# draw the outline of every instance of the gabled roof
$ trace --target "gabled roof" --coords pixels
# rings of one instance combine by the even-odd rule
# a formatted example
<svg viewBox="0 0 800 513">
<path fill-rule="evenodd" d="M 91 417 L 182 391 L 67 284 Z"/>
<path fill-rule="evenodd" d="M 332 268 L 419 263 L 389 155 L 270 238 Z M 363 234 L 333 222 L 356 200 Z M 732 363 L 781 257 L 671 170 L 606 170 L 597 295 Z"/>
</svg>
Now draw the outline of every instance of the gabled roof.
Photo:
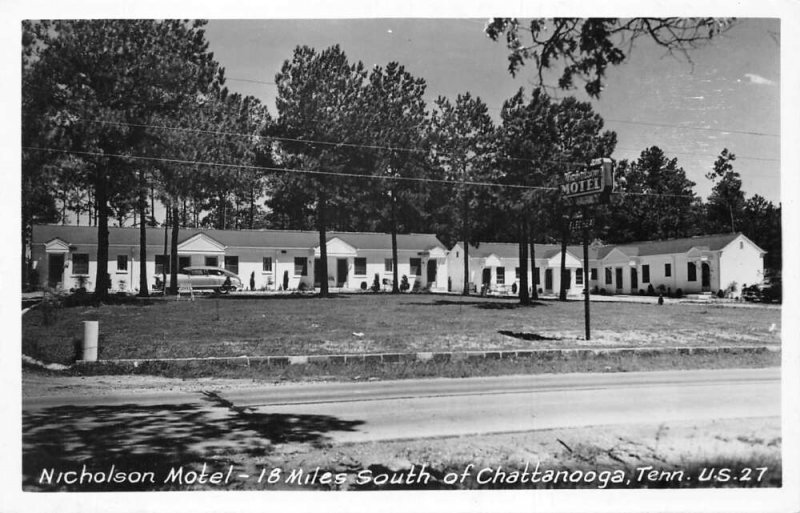
<svg viewBox="0 0 800 513">
<path fill-rule="evenodd" d="M 293 248 L 309 249 L 319 246 L 319 233 L 315 231 L 263 230 L 225 230 L 188 228 L 179 230 L 179 244 L 199 234 L 204 234 L 208 237 L 230 248 L 243 247 L 288 249 Z M 88 226 L 52 225 L 34 225 L 32 235 L 32 244 L 40 244 L 58 237 L 72 245 L 95 245 L 97 241 L 97 228 Z M 378 250 L 391 249 L 391 238 L 389 234 L 368 232 L 331 232 L 326 233 L 326 240 L 338 238 L 356 248 L 363 250 Z M 397 234 L 398 250 L 427 251 L 438 247 L 446 251 L 445 247 L 434 234 Z M 139 246 L 139 228 L 109 227 L 109 245 Z M 165 228 L 161 227 L 147 228 L 148 245 L 163 245 Z M 168 234 L 171 241 L 171 229 Z"/>
<path fill-rule="evenodd" d="M 686 238 L 672 239 L 657 241 L 651 241 L 633 242 L 610 247 L 617 247 L 630 256 L 643 256 L 665 254 L 681 254 L 686 253 L 695 247 L 704 250 L 716 251 L 721 250 L 740 236 L 744 236 L 740 233 L 729 233 L 725 234 L 719 234 L 705 235 Z M 631 250 L 637 250 L 637 253 L 627 252 Z M 753 243 L 755 247 L 761 250 L 758 246 Z"/>
<path fill-rule="evenodd" d="M 486 258 L 493 254 L 500 258 L 509 258 L 514 259 L 518 258 L 519 252 L 519 247 L 517 243 L 501 243 L 490 242 L 486 243 L 480 243 L 477 247 L 470 244 L 470 258 Z M 549 259 L 561 252 L 561 244 L 534 244 L 536 259 Z M 583 251 L 582 246 L 568 245 L 566 251 L 581 261 L 583 257 Z M 589 259 L 597 259 L 597 252 L 596 248 L 589 247 Z"/>
</svg>

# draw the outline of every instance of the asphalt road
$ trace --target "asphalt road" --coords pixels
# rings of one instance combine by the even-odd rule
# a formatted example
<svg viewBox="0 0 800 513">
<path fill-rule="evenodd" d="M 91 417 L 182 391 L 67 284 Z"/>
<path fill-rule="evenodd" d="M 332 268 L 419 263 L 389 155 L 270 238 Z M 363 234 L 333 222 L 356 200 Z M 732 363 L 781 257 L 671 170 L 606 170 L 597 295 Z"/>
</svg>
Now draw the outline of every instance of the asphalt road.
<svg viewBox="0 0 800 513">
<path fill-rule="evenodd" d="M 771 368 L 590 374 L 566 374 L 457 379 L 440 379 L 373 382 L 267 385 L 252 388 L 216 391 L 216 402 L 200 392 L 162 392 L 130 393 L 111 396 L 74 396 L 27 398 L 22 402 L 24 412 L 65 405 L 80 406 L 135 404 L 139 406 L 198 402 L 210 409 L 231 406 L 242 412 L 294 415 L 322 415 L 359 423 L 352 431 L 332 431 L 327 434 L 333 442 L 353 442 L 508 432 L 597 425 L 670 422 L 668 421 L 780 416 L 780 369 Z"/>
</svg>

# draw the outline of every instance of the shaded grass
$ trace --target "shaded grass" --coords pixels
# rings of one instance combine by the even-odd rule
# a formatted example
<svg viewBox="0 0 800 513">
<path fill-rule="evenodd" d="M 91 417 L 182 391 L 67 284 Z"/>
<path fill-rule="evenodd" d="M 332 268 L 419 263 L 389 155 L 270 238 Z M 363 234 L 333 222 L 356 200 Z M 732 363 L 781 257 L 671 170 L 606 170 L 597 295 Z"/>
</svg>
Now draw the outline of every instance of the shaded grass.
<svg viewBox="0 0 800 513">
<path fill-rule="evenodd" d="M 23 353 L 46 362 L 70 363 L 76 359 L 85 320 L 100 320 L 99 359 L 364 353 L 369 352 L 393 352 L 534 349 L 580 347 L 636 347 L 780 344 L 780 309 L 737 309 L 706 305 L 682 304 L 664 306 L 624 303 L 592 303 L 593 341 L 583 341 L 583 303 L 542 301 L 520 308 L 515 299 L 426 295 L 352 294 L 326 299 L 310 296 L 201 298 L 195 301 L 150 300 L 135 307 L 124 305 L 78 306 L 60 309 L 57 320 L 46 326 L 41 312 L 34 310 L 23 316 Z"/>
</svg>

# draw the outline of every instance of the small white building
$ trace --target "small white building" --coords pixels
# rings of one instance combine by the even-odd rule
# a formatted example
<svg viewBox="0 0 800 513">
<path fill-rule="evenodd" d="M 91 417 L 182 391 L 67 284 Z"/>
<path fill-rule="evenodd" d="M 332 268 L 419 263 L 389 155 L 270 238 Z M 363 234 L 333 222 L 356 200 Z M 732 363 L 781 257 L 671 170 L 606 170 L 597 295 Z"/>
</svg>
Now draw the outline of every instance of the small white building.
<svg viewBox="0 0 800 513">
<path fill-rule="evenodd" d="M 469 275 L 470 290 L 499 294 L 514 294 L 518 289 L 520 281 L 519 246 L 515 243 L 481 243 L 477 246 L 469 245 Z M 538 291 L 543 294 L 559 294 L 561 279 L 561 246 L 553 244 L 535 244 L 535 266 L 532 270 L 529 265 L 527 280 L 529 288 L 533 286 L 533 277 Z M 572 295 L 581 294 L 584 286 L 582 246 L 568 246 L 565 258 L 565 277 L 568 281 L 567 294 Z M 451 249 L 447 258 L 448 274 L 451 280 L 450 290 L 457 292 L 463 290 L 464 278 L 464 253 L 462 244 L 458 243 Z M 595 265 L 597 252 L 595 248 L 590 248 L 590 258 L 592 285 L 596 284 L 597 269 Z"/>
<path fill-rule="evenodd" d="M 609 294 L 639 294 L 647 291 L 651 285 L 656 293 L 660 290 L 676 293 L 679 289 L 685 294 L 716 293 L 721 290 L 733 297 L 739 297 L 744 286 L 760 283 L 764 277 L 763 257 L 767 253 L 740 232 L 658 241 L 633 242 L 622 245 L 593 246 L 589 248 L 590 290 L 596 290 Z M 482 243 L 469 249 L 471 290 L 503 294 L 512 293 L 514 282 L 519 286 L 518 243 Z M 539 291 L 544 294 L 558 294 L 560 287 L 561 245 L 536 244 L 534 277 Z M 581 295 L 583 288 L 583 252 L 581 246 L 568 246 L 566 254 L 566 269 L 565 278 L 569 280 L 568 295 Z M 448 274 L 451 280 L 450 291 L 463 291 L 463 246 L 459 243 L 452 248 L 447 258 Z M 530 269 L 527 283 L 531 284 Z"/>
<path fill-rule="evenodd" d="M 601 287 L 609 293 L 634 294 L 647 290 L 651 284 L 655 290 L 667 290 L 674 292 L 680 289 L 684 293 L 716 293 L 721 290 L 729 292 L 732 297 L 739 297 L 744 286 L 760 283 L 764 278 L 764 256 L 766 252 L 741 233 L 731 233 L 658 241 L 638 242 L 615 246 L 605 246 L 597 250 L 603 272 Z"/>
<path fill-rule="evenodd" d="M 238 275 L 248 290 L 252 281 L 254 290 L 294 290 L 319 286 L 319 233 L 314 231 L 180 229 L 178 248 L 179 268 L 194 266 L 211 266 L 224 268 Z M 33 227 L 31 247 L 33 267 L 37 271 L 41 285 L 69 290 L 83 287 L 93 291 L 97 262 L 97 228 L 85 226 L 37 225 Z M 326 245 L 329 287 L 343 290 L 362 290 L 372 287 L 376 274 L 383 288 L 391 288 L 393 263 L 390 235 L 381 233 L 328 232 Z M 407 276 L 411 289 L 445 291 L 447 286 L 446 262 L 447 250 L 433 234 L 398 234 L 398 277 Z M 139 228 L 109 227 L 109 272 L 112 291 L 135 292 L 139 286 Z M 147 282 L 151 288 L 157 275 L 162 275 L 167 264 L 172 232 L 163 228 L 147 228 Z"/>
</svg>

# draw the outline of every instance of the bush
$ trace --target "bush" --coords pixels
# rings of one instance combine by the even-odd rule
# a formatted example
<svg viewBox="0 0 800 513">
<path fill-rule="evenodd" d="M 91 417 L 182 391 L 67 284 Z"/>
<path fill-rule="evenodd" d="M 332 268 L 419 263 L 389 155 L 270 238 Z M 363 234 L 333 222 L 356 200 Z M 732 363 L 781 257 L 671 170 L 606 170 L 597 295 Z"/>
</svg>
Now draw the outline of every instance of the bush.
<svg viewBox="0 0 800 513">
<path fill-rule="evenodd" d="M 515 283 L 513 283 L 511 288 L 512 294 L 516 294 L 517 292 L 517 284 Z"/>
<path fill-rule="evenodd" d="M 675 292 L 675 297 L 679 298 L 683 297 L 683 292 L 681 288 L 677 288 Z"/>
<path fill-rule="evenodd" d="M 60 315 L 60 312 L 64 305 L 64 299 L 62 295 L 46 290 L 39 307 L 42 315 L 43 324 L 46 326 L 50 326 L 56 323 Z"/>
<path fill-rule="evenodd" d="M 651 296 L 652 296 L 656 295 L 655 290 L 655 289 L 652 284 L 649 284 L 647 290 L 647 294 Z"/>
<path fill-rule="evenodd" d="M 664 284 L 660 284 L 657 288 L 660 294 L 664 294 L 667 292 L 667 288 Z"/>
<path fill-rule="evenodd" d="M 408 291 L 410 287 L 409 283 L 408 278 L 406 275 L 402 275 L 401 282 L 399 287 L 402 292 Z"/>
<path fill-rule="evenodd" d="M 600 295 L 604 296 L 607 295 L 607 292 L 605 288 L 601 288 L 599 291 Z"/>
<path fill-rule="evenodd" d="M 362 281 L 360 285 L 360 289 L 363 291 L 366 291 L 368 286 L 366 281 Z"/>
<path fill-rule="evenodd" d="M 379 292 L 381 287 L 379 275 L 377 272 L 374 276 L 374 279 L 371 288 L 372 292 L 376 292 L 375 293 Z"/>
<path fill-rule="evenodd" d="M 717 293 L 716 296 L 721 299 L 726 297 L 726 294 L 724 290 L 720 289 Z"/>
<path fill-rule="evenodd" d="M 298 290 L 301 292 L 302 292 L 306 291 L 308 287 L 306 283 L 304 282 L 300 282 L 298 286 Z"/>
<path fill-rule="evenodd" d="M 640 296 L 644 296 L 645 295 L 645 291 L 643 289 L 639 289 L 638 293 Z"/>
</svg>

